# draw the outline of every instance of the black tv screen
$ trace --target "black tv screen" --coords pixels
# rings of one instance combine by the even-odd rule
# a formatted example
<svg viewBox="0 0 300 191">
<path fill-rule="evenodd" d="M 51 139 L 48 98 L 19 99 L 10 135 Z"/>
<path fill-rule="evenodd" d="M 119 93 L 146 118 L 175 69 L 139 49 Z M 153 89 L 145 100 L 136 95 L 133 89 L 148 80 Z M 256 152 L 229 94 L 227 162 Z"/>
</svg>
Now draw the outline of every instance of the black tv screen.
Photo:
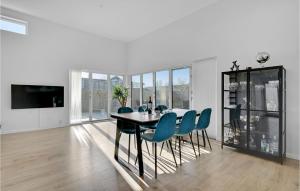
<svg viewBox="0 0 300 191">
<path fill-rule="evenodd" d="M 38 108 L 64 107 L 64 87 L 62 86 L 51 86 L 29 85 L 20 85 L 12 84 L 11 87 L 11 105 L 12 109 Z"/>
</svg>

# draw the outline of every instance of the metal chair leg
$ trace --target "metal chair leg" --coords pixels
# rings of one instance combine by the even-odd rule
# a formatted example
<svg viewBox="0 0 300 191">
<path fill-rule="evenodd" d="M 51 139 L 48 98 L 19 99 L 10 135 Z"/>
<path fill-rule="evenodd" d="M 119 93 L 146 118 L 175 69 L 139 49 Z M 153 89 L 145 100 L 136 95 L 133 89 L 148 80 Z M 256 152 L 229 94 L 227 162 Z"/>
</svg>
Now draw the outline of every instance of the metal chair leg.
<svg viewBox="0 0 300 191">
<path fill-rule="evenodd" d="M 174 152 L 172 147 L 172 143 L 170 139 L 169 141 L 169 145 L 173 156 L 176 167 L 177 167 L 177 163 Z"/>
<path fill-rule="evenodd" d="M 197 142 L 198 148 L 199 158 L 200 156 L 200 150 L 199 137 L 198 130 L 196 131 L 197 135 Z"/>
<path fill-rule="evenodd" d="M 130 161 L 130 145 L 131 139 L 131 135 L 129 134 L 128 148 L 128 164 Z"/>
<path fill-rule="evenodd" d="M 204 130 L 209 144 L 210 150 L 212 150 L 212 149 L 209 138 L 208 137 L 206 130 Z"/>
<path fill-rule="evenodd" d="M 136 165 L 138 157 L 136 155 L 135 164 Z"/>
<path fill-rule="evenodd" d="M 202 132 L 202 136 L 204 147 L 206 147 L 205 135 L 203 130 L 201 130 Z"/>
<path fill-rule="evenodd" d="M 191 142 L 194 152 L 196 159 L 197 157 L 197 156 L 194 145 L 192 138 L 192 133 L 189 134 Z"/>
<path fill-rule="evenodd" d="M 146 140 L 145 142 L 146 146 L 148 154 L 150 155 L 148 156 L 151 156 L 147 142 Z"/>
<path fill-rule="evenodd" d="M 156 142 L 154 148 L 155 146 L 155 179 L 157 179 L 157 144 Z"/>
<path fill-rule="evenodd" d="M 161 156 L 163 148 L 165 142 L 163 142 L 161 147 L 160 156 Z"/>
<path fill-rule="evenodd" d="M 135 150 L 137 148 L 136 141 L 136 137 L 134 133 L 134 144 Z"/>
<path fill-rule="evenodd" d="M 178 137 L 179 145 L 179 153 L 180 161 L 180 165 L 182 165 L 181 156 L 181 142 L 180 137 Z"/>
</svg>

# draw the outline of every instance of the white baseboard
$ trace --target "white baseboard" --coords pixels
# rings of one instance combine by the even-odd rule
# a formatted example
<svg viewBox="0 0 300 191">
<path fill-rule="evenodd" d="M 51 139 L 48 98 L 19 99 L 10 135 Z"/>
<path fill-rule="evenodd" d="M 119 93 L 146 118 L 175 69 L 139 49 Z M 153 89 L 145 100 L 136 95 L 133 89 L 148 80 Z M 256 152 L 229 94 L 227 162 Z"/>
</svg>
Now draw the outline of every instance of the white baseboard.
<svg viewBox="0 0 300 191">
<path fill-rule="evenodd" d="M 291 159 L 300 160 L 300 156 L 295 154 L 287 153 L 286 152 L 286 157 Z"/>
<path fill-rule="evenodd" d="M 1 135 L 9 134 L 18 133 L 22 133 L 29 132 L 38 131 L 50 129 L 59 128 L 69 126 L 67 125 L 65 126 L 58 127 L 42 128 L 38 128 L 40 129 L 35 128 L 29 129 L 13 130 L 3 130 L 3 128 L 0 132 Z"/>
</svg>

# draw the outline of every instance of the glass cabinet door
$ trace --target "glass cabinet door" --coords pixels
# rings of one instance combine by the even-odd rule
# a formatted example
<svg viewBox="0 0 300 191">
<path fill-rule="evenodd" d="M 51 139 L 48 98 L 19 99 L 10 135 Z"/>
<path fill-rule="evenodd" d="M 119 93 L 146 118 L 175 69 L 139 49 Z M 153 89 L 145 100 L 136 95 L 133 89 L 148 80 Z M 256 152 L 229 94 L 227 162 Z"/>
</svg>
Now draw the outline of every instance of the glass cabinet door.
<svg viewBox="0 0 300 191">
<path fill-rule="evenodd" d="M 247 148 L 247 106 L 247 72 L 230 72 L 224 75 L 224 85 L 223 83 L 224 91 L 224 109 L 223 107 L 224 123 L 223 125 L 224 129 L 224 144 L 240 148 Z"/>
<path fill-rule="evenodd" d="M 249 102 L 250 108 L 250 124 L 249 128 L 250 132 L 249 141 L 249 149 L 265 153 L 265 154 L 278 155 L 279 151 L 279 90 L 279 69 L 264 69 L 260 70 L 250 71 L 250 98 Z"/>
</svg>

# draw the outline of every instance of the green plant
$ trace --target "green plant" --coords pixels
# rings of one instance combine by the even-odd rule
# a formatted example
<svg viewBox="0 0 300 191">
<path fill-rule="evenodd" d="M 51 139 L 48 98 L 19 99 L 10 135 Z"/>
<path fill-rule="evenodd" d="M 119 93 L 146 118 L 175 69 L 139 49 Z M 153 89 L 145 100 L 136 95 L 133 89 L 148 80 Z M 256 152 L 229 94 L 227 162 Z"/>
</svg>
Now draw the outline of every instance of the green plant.
<svg viewBox="0 0 300 191">
<path fill-rule="evenodd" d="M 113 99 L 117 99 L 122 107 L 125 107 L 127 102 L 127 98 L 129 93 L 128 92 L 128 88 L 125 87 L 121 85 L 116 85 L 115 87 L 114 85 L 113 92 Z"/>
</svg>

